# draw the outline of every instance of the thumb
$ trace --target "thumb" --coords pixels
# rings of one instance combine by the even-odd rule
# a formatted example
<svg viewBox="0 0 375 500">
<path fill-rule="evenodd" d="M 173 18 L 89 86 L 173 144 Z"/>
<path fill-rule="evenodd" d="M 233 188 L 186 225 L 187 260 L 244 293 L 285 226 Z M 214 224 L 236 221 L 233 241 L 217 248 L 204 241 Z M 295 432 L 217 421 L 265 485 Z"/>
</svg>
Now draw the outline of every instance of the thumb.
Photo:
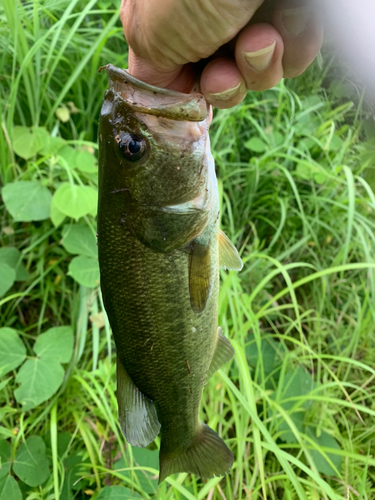
<svg viewBox="0 0 375 500">
<path fill-rule="evenodd" d="M 135 54 L 129 46 L 128 69 L 129 73 L 136 78 L 148 84 L 163 88 L 180 91 L 180 92 L 189 93 L 194 85 L 195 77 L 193 66 L 192 64 L 182 65 L 177 65 L 173 68 L 169 70 L 161 70 L 152 65 L 150 62 L 144 60 Z"/>
</svg>

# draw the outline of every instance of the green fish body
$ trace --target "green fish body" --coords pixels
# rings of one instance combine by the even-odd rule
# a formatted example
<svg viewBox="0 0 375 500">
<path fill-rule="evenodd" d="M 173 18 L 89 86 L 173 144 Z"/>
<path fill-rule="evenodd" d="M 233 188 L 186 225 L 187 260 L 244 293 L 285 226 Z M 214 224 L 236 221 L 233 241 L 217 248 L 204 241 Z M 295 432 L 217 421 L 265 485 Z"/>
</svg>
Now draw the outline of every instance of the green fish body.
<svg viewBox="0 0 375 500">
<path fill-rule="evenodd" d="M 229 342 L 221 333 L 217 323 L 219 282 L 219 264 L 231 269 L 241 269 L 242 264 L 237 252 L 218 225 L 219 206 L 216 176 L 208 138 L 209 117 L 208 106 L 201 93 L 183 94 L 146 85 L 124 71 L 109 65 L 105 68 L 109 76 L 110 88 L 106 93 L 101 112 L 99 128 L 99 177 L 98 244 L 102 294 L 117 348 L 117 393 L 120 425 L 130 445 L 146 447 L 161 433 L 159 482 L 176 472 L 190 472 L 205 478 L 223 475 L 229 471 L 233 462 L 232 453 L 214 431 L 200 421 L 199 411 L 203 388 L 210 376 L 233 356 L 233 350 Z"/>
</svg>

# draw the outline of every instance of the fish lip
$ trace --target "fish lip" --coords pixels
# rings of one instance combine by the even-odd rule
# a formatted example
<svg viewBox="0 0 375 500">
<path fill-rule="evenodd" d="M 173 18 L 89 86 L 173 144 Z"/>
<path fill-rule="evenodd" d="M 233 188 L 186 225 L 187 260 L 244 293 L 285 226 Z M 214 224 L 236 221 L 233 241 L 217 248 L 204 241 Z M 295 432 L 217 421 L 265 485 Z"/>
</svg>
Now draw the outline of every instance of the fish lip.
<svg viewBox="0 0 375 500">
<path fill-rule="evenodd" d="M 119 68 L 111 64 L 109 64 L 99 68 L 98 72 L 100 73 L 104 70 L 106 71 L 109 78 L 113 81 L 117 80 L 124 83 L 128 83 L 129 82 L 135 86 L 141 89 L 148 90 L 160 94 L 173 96 L 180 97 L 188 95 L 178 91 L 163 88 L 151 85 L 139 80 L 133 76 L 126 70 L 122 68 Z"/>
<path fill-rule="evenodd" d="M 206 120 L 209 116 L 209 111 L 210 107 L 202 94 L 198 92 L 187 94 L 180 92 L 150 85 L 137 79 L 131 75 L 124 69 L 117 68 L 111 64 L 99 68 L 99 72 L 105 70 L 109 78 L 109 83 L 110 89 L 116 93 L 134 112 L 144 113 L 180 121 L 189 121 L 200 122 Z M 128 98 L 130 94 L 133 98 L 136 94 L 136 101 Z"/>
</svg>

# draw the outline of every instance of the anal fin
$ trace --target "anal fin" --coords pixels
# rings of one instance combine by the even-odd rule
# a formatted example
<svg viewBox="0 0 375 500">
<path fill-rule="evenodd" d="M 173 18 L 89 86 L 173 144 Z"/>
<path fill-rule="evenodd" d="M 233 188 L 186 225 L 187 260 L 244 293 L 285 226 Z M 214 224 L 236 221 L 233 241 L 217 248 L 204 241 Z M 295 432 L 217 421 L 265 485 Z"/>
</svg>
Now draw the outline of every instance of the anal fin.
<svg viewBox="0 0 375 500">
<path fill-rule="evenodd" d="M 120 424 L 122 431 L 126 438 L 127 442 L 133 446 L 142 447 L 147 447 L 156 437 L 160 431 L 160 427 L 155 406 L 135 385 L 123 366 L 118 356 L 117 359 L 117 391 L 118 411 Z"/>
<path fill-rule="evenodd" d="M 243 264 L 237 250 L 233 244 L 223 231 L 219 229 L 219 258 L 220 266 L 226 269 L 231 270 L 241 271 L 243 267 Z"/>
<path fill-rule="evenodd" d="M 213 358 L 211 364 L 207 373 L 206 380 L 208 381 L 214 373 L 218 370 L 232 358 L 234 354 L 234 350 L 230 342 L 222 333 L 222 330 L 219 326 L 218 331 L 218 338 L 216 347 Z"/>
<path fill-rule="evenodd" d="M 195 313 L 200 313 L 204 311 L 212 287 L 213 281 L 211 259 L 210 245 L 202 245 L 194 241 L 189 258 L 189 287 L 191 307 Z"/>
</svg>

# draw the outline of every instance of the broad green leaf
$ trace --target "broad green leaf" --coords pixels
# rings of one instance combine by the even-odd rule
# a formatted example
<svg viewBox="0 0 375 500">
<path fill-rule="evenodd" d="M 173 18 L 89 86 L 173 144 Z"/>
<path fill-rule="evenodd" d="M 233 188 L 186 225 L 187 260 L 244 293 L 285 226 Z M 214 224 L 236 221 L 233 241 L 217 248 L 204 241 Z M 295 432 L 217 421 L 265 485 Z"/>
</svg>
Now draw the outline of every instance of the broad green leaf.
<svg viewBox="0 0 375 500">
<path fill-rule="evenodd" d="M 57 227 L 63 222 L 66 217 L 66 215 L 61 212 L 60 211 L 55 205 L 54 202 L 54 197 L 52 200 L 50 213 L 50 217 L 52 222 L 55 227 Z"/>
<path fill-rule="evenodd" d="M 27 411 L 37 406 L 51 397 L 59 389 L 64 377 L 64 371 L 60 363 L 52 358 L 38 358 L 28 359 L 21 367 L 16 377 L 16 382 L 21 386 L 14 391 L 14 395 L 18 403 L 22 405 L 22 410 Z"/>
<path fill-rule="evenodd" d="M 77 219 L 92 212 L 96 212 L 98 192 L 94 188 L 87 186 L 83 186 L 73 185 L 69 183 L 63 183 L 54 194 L 53 201 L 57 209 L 64 214 L 72 218 Z"/>
<path fill-rule="evenodd" d="M 257 137 L 253 137 L 244 144 L 245 147 L 251 151 L 258 152 L 256 153 L 261 153 L 266 151 L 268 147 L 266 143 L 259 138 Z"/>
<path fill-rule="evenodd" d="M 306 435 L 310 437 L 316 443 L 318 447 L 330 448 L 334 450 L 340 450 L 340 446 L 334 438 L 323 430 L 319 436 L 316 435 L 316 429 L 311 426 L 307 426 L 305 431 Z M 337 476 L 338 474 L 320 451 L 316 449 L 310 449 L 309 451 L 319 472 L 329 476 Z M 342 457 L 336 454 L 332 454 L 327 451 L 324 452 L 340 474 Z"/>
<path fill-rule="evenodd" d="M 281 391 L 281 396 L 280 401 L 282 405 L 286 410 L 290 410 L 297 402 L 296 400 L 290 401 L 284 401 L 290 398 L 302 397 L 305 400 L 301 406 L 307 409 L 311 407 L 312 401 L 306 397 L 316 386 L 316 384 L 309 373 L 305 369 L 300 366 L 287 372 L 283 381 L 283 387 Z"/>
<path fill-rule="evenodd" d="M 272 131 L 268 134 L 270 138 L 270 142 L 275 146 L 279 146 L 280 145 L 284 142 L 285 138 L 285 136 L 281 133 L 279 131 L 275 131 L 271 130 Z"/>
<path fill-rule="evenodd" d="M 302 112 L 301 115 L 296 115 L 295 131 L 296 135 L 304 136 L 315 135 L 315 129 L 319 126 L 319 122 L 313 112 L 308 113 Z"/>
<path fill-rule="evenodd" d="M 317 184 L 322 184 L 327 181 L 327 176 L 324 170 L 320 170 L 312 164 L 307 166 L 305 163 L 299 163 L 296 168 L 295 173 L 300 178 L 308 180 L 314 180 Z"/>
<path fill-rule="evenodd" d="M 278 430 L 280 433 L 280 439 L 288 443 L 292 444 L 296 444 L 299 442 L 297 437 L 291 429 L 286 421 L 282 420 L 278 426 Z M 304 432 L 304 421 L 306 412 L 305 412 L 304 408 L 299 408 L 299 409 L 290 414 L 288 414 L 292 421 L 294 425 L 300 434 Z"/>
<path fill-rule="evenodd" d="M 59 137 L 52 137 L 48 131 L 43 127 L 33 128 L 35 134 L 40 138 L 42 145 L 41 150 L 37 153 L 43 156 L 50 156 L 56 153 L 66 144 L 65 140 Z"/>
<path fill-rule="evenodd" d="M 300 148 L 304 148 L 310 150 L 317 146 L 316 142 L 310 137 L 306 137 L 302 139 L 299 141 Z"/>
<path fill-rule="evenodd" d="M 323 184 L 327 181 L 328 177 L 323 171 L 322 173 L 320 173 L 314 174 L 314 179 L 317 184 Z"/>
<path fill-rule="evenodd" d="M 13 467 L 15 474 L 24 482 L 28 485 L 34 487 L 42 484 L 50 477 L 49 461 L 46 455 L 46 447 L 41 437 L 37 436 L 32 436 L 23 443 L 21 445 L 17 451 Z"/>
<path fill-rule="evenodd" d="M 17 482 L 11 475 L 6 475 L 0 482 L 0 500 L 22 500 L 22 496 L 21 491 Z"/>
<path fill-rule="evenodd" d="M 29 127 L 21 126 L 15 126 L 13 129 L 13 142 L 14 142 L 26 135 L 30 133 L 30 129 Z"/>
<path fill-rule="evenodd" d="M 4 263 L 0 263 L 0 297 L 2 297 L 11 287 L 15 281 L 16 277 L 16 271 L 13 269 L 8 265 Z"/>
<path fill-rule="evenodd" d="M 60 363 L 69 361 L 73 352 L 73 333 L 71 327 L 67 326 L 62 326 L 49 329 L 47 332 L 38 336 L 34 346 L 34 351 L 40 356 L 37 358 L 28 359 L 20 369 L 16 377 L 16 381 L 21 386 L 14 391 L 15 398 L 23 407 L 24 412 L 31 409 L 50 398 L 59 389 L 64 377 L 64 371 Z"/>
<path fill-rule="evenodd" d="M 278 382 L 284 385 L 271 395 L 273 400 L 278 395 L 278 403 L 288 415 L 299 432 L 304 432 L 304 421 L 306 412 L 312 405 L 312 401 L 306 396 L 315 388 L 316 384 L 309 373 L 300 366 L 296 368 L 288 371 L 283 379 Z M 272 410 L 269 411 L 270 417 L 273 418 L 274 422 L 278 423 L 277 427 L 278 431 L 282 432 L 281 439 L 289 443 L 297 443 L 298 439 L 294 434 L 286 420 L 279 414 L 276 415 Z"/>
<path fill-rule="evenodd" d="M 249 334 L 248 338 L 250 342 L 246 347 L 246 356 L 250 367 L 255 370 L 257 366 L 260 368 L 259 364 L 260 360 L 262 361 L 264 378 L 267 378 L 272 372 L 274 381 L 278 379 L 278 373 L 276 374 L 277 368 L 281 366 L 282 358 L 286 351 L 285 347 L 280 343 L 275 341 L 270 337 L 262 338 L 260 342 L 260 353 L 255 340 L 254 334 Z"/>
<path fill-rule="evenodd" d="M 48 156 L 55 154 L 66 144 L 66 142 L 63 138 L 57 137 L 51 137 L 50 135 L 48 142 L 43 147 L 43 148 L 40 152 L 40 154 Z"/>
<path fill-rule="evenodd" d="M 82 256 L 77 257 L 73 258 L 69 265 L 69 275 L 73 277 L 78 283 L 84 286 L 91 288 L 98 286 L 100 278 L 98 260 L 90 257 Z"/>
<path fill-rule="evenodd" d="M 37 152 L 42 148 L 43 144 L 41 139 L 39 135 L 32 130 L 25 127 L 15 127 L 13 134 L 13 148 L 16 154 L 22 158 L 26 160 L 36 155 Z"/>
<path fill-rule="evenodd" d="M 158 470 L 159 466 L 158 450 L 151 450 L 144 448 L 140 448 L 132 447 L 133 461 L 134 459 L 133 465 L 152 468 Z M 157 479 L 154 479 L 154 474 L 147 471 L 137 470 L 135 472 L 139 480 L 141 486 L 143 490 L 150 494 L 156 492 L 157 488 Z M 114 464 L 115 471 L 123 468 L 130 467 L 131 463 L 125 464 L 124 458 L 122 458 Z M 123 471 L 120 473 L 127 477 L 131 476 L 131 471 Z"/>
<path fill-rule="evenodd" d="M 71 146 L 67 145 L 64 146 L 64 147 L 60 149 L 58 153 L 58 157 L 61 157 L 67 164 L 70 168 L 75 168 L 77 155 L 78 155 L 78 150 L 77 150 Z"/>
<path fill-rule="evenodd" d="M 329 92 L 334 96 L 340 99 L 344 99 L 343 98 L 352 100 L 357 91 L 357 89 L 354 90 L 354 88 L 352 84 L 340 80 L 334 79 L 336 80 L 333 80 L 329 87 Z"/>
<path fill-rule="evenodd" d="M 132 450 L 133 458 L 139 466 L 150 467 L 150 468 L 159 469 L 159 454 L 158 450 L 150 450 L 146 448 L 133 448 Z"/>
<path fill-rule="evenodd" d="M 14 434 L 12 431 L 12 429 L 4 427 L 5 426 L 0 426 L 0 439 L 12 439 L 14 438 Z"/>
<path fill-rule="evenodd" d="M 303 111 L 308 110 L 310 114 L 314 111 L 308 108 L 310 108 L 314 107 L 314 109 L 320 109 L 325 104 L 323 100 L 317 95 L 310 95 L 308 96 L 303 98 L 302 101 L 302 107 Z"/>
<path fill-rule="evenodd" d="M 91 217 L 96 217 L 97 213 L 98 206 L 96 202 L 95 206 L 94 206 L 92 211 L 90 211 L 89 215 L 93 216 Z"/>
<path fill-rule="evenodd" d="M 23 281 L 28 279 L 29 275 L 26 269 L 21 260 L 22 259 L 21 252 L 17 248 L 13 247 L 4 247 L 0 249 L 0 263 L 5 263 L 16 271 L 16 281 Z"/>
<path fill-rule="evenodd" d="M 87 173 L 97 173 L 97 160 L 94 154 L 86 150 L 79 150 L 67 145 L 58 151 L 58 156 L 65 160 L 66 164 L 72 169 L 76 168 L 81 171 Z"/>
<path fill-rule="evenodd" d="M 78 153 L 75 160 L 75 166 L 81 171 L 87 173 L 96 173 L 97 171 L 97 161 L 95 157 L 92 153 L 82 150 L 84 151 L 78 151 Z"/>
<path fill-rule="evenodd" d="M 24 360 L 26 356 L 26 349 L 17 332 L 13 329 L 6 327 L 0 328 L 0 376 L 3 376 L 18 367 Z"/>
<path fill-rule="evenodd" d="M 299 163 L 296 168 L 295 172 L 297 176 L 303 179 L 310 180 L 312 179 L 313 173 L 314 173 L 310 167 L 304 163 Z"/>
<path fill-rule="evenodd" d="M 375 139 L 372 139 L 361 143 L 358 148 L 360 155 L 360 160 L 363 165 L 367 164 L 368 165 L 363 172 L 363 176 L 374 192 L 375 190 L 375 166 L 374 168 L 375 162 Z"/>
<path fill-rule="evenodd" d="M 65 471 L 65 478 L 62 489 L 61 498 L 63 500 L 72 500 L 77 496 L 73 494 L 72 489 L 76 492 L 81 490 L 83 492 L 89 485 L 87 480 L 82 473 L 82 464 L 88 463 L 88 459 L 83 457 L 81 451 L 70 454 L 63 462 Z"/>
<path fill-rule="evenodd" d="M 371 139 L 375 138 L 375 122 L 373 117 L 363 120 L 363 128 L 367 139 Z"/>
<path fill-rule="evenodd" d="M 12 377 L 10 376 L 0 381 L 0 392 L 12 381 Z M 0 413 L 1 415 L 1 410 Z M 1 430 L 1 426 L 0 428 Z M 1 431 L 0 433 L 1 435 Z"/>
<path fill-rule="evenodd" d="M 159 470 L 159 454 L 158 450 L 150 450 L 146 448 L 132 448 L 133 459 L 139 467 L 147 467 Z M 138 475 L 142 489 L 149 493 L 153 493 L 156 491 L 158 482 L 155 478 L 153 473 L 146 471 L 139 471 Z"/>
<path fill-rule="evenodd" d="M 123 486 L 105 486 L 100 492 L 96 499 L 97 500 L 135 500 L 142 499 L 142 496 L 138 493 L 131 490 Z"/>
<path fill-rule="evenodd" d="M 69 362 L 73 353 L 73 344 L 74 340 L 72 328 L 69 326 L 61 326 L 57 327 L 51 328 L 44 333 L 38 336 L 33 348 L 36 354 L 43 358 L 49 358 L 57 361 L 58 362 L 65 363 Z"/>
<path fill-rule="evenodd" d="M 363 176 L 374 192 L 375 192 L 375 168 L 371 167 L 367 167 L 363 173 Z"/>
<path fill-rule="evenodd" d="M 42 147 L 46 142 L 50 136 L 50 135 L 46 128 L 44 127 L 32 127 L 32 133 L 38 137 L 41 143 Z"/>
<path fill-rule="evenodd" d="M 324 149 L 330 151 L 336 152 L 343 148 L 344 142 L 338 135 L 333 135 L 327 143 Z"/>
<path fill-rule="evenodd" d="M 10 468 L 11 454 L 11 448 L 9 443 L 5 440 L 0 440 L 0 479 L 4 478 L 9 472 Z"/>
<path fill-rule="evenodd" d="M 63 231 L 62 236 L 63 234 L 62 244 L 69 253 L 82 255 L 85 256 L 97 258 L 98 253 L 97 248 L 96 240 L 95 236 L 87 225 L 81 224 L 75 225 L 65 225 Z"/>
<path fill-rule="evenodd" d="M 50 192 L 47 187 L 43 186 L 40 182 L 34 181 L 20 181 L 6 184 L 2 190 L 2 195 L 7 209 L 13 217 L 15 221 L 26 221 L 24 222 L 44 220 L 49 218 L 51 202 L 52 197 Z"/>
<path fill-rule="evenodd" d="M 58 434 L 57 439 L 57 448 L 59 457 L 62 457 L 66 452 L 70 443 L 71 443 L 72 439 L 72 434 L 66 432 L 62 432 Z"/>
</svg>

